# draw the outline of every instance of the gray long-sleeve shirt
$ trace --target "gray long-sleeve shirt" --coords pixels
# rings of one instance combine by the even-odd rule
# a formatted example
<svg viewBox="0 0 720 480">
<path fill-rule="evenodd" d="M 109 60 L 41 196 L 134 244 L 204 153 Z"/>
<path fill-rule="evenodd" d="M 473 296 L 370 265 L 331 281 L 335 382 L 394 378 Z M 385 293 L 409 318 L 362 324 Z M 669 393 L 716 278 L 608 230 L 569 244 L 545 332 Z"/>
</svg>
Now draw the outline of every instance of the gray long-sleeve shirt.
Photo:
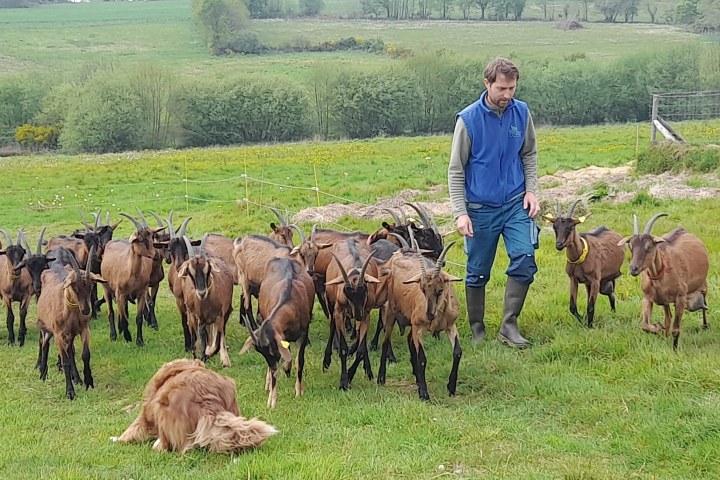
<svg viewBox="0 0 720 480">
<path fill-rule="evenodd" d="M 455 219 L 461 215 L 467 214 L 465 194 L 465 168 L 468 162 L 471 148 L 471 141 L 463 120 L 458 116 L 456 123 L 452 143 L 450 159 L 448 170 L 448 185 L 453 215 Z M 537 141 L 532 116 L 528 114 L 524 140 L 520 155 L 523 165 L 526 192 L 536 193 L 538 165 L 537 160 Z"/>
</svg>

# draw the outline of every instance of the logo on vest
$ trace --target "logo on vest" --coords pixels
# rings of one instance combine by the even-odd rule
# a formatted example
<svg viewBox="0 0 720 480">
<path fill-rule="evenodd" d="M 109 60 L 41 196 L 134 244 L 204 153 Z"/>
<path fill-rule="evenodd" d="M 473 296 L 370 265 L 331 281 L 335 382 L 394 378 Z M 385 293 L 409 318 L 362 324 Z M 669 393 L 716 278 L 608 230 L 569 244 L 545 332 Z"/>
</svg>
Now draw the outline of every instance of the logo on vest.
<svg viewBox="0 0 720 480">
<path fill-rule="evenodd" d="M 509 136 L 514 137 L 521 137 L 521 133 L 519 129 L 516 126 L 512 125 L 511 125 L 509 129 Z"/>
</svg>

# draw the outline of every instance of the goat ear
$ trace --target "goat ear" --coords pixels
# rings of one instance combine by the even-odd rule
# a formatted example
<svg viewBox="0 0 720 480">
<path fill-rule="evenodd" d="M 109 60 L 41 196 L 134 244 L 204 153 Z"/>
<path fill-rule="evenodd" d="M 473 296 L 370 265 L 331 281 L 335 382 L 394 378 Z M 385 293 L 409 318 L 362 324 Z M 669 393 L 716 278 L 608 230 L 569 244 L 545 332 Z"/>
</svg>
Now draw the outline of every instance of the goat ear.
<svg viewBox="0 0 720 480">
<path fill-rule="evenodd" d="M 211 269 L 214 272 L 220 272 L 221 270 L 218 263 L 215 259 L 210 259 L 209 262 Z"/>
<path fill-rule="evenodd" d="M 652 239 L 654 243 L 661 243 L 667 241 L 663 238 L 658 236 L 652 236 Z"/>
<path fill-rule="evenodd" d="M 631 236 L 627 236 L 623 238 L 618 242 L 617 246 L 621 247 L 623 246 L 630 240 Z"/>
<path fill-rule="evenodd" d="M 383 267 L 379 269 L 378 274 L 381 277 L 386 276 L 391 274 L 392 270 L 391 268 L 387 267 Z"/>
<path fill-rule="evenodd" d="M 318 249 L 320 250 L 331 247 L 334 245 L 330 243 L 323 243 L 321 244 L 317 244 Z"/>
<path fill-rule="evenodd" d="M 542 217 L 545 221 L 549 223 L 553 223 L 555 219 L 555 217 L 551 214 L 543 214 Z"/>
<path fill-rule="evenodd" d="M 300 246 L 295 246 L 291 251 L 289 255 L 291 256 L 299 254 Z"/>
<path fill-rule="evenodd" d="M 585 220 L 591 216 L 591 213 L 588 213 L 588 214 L 584 216 L 578 217 L 578 219 L 577 219 L 579 223 L 584 223 Z"/>
<path fill-rule="evenodd" d="M 189 264 L 188 262 L 184 262 L 179 268 L 177 273 L 178 277 L 182 278 L 186 277 Z"/>
<path fill-rule="evenodd" d="M 380 283 L 380 281 L 375 277 L 368 274 L 365 274 L 364 277 L 365 282 L 368 283 L 374 283 L 372 284 Z"/>
<path fill-rule="evenodd" d="M 158 249 L 167 248 L 169 244 L 169 242 L 153 242 L 153 247 Z"/>
<path fill-rule="evenodd" d="M 270 226 L 273 232 L 275 232 L 277 229 L 276 223 L 272 222 L 271 221 Z"/>
<path fill-rule="evenodd" d="M 462 278 L 451 275 L 445 272 L 442 272 L 442 278 L 444 282 L 456 282 L 464 280 Z"/>
<path fill-rule="evenodd" d="M 26 267 L 26 263 L 24 259 L 18 263 L 13 270 L 14 270 L 15 273 L 19 272 L 21 269 Z"/>
<path fill-rule="evenodd" d="M 83 239 L 84 239 L 85 235 L 85 233 L 83 232 L 75 232 L 73 235 L 74 238 Z"/>
<path fill-rule="evenodd" d="M 108 282 L 103 278 L 101 276 L 91 272 L 90 277 L 94 282 L 98 283 L 107 284 Z"/>
<path fill-rule="evenodd" d="M 279 334 L 275 334 L 275 338 L 281 358 L 286 364 L 290 364 L 292 361 L 292 355 L 289 349 L 289 343 L 282 339 L 282 338 Z"/>
<path fill-rule="evenodd" d="M 408 279 L 403 281 L 402 283 L 405 284 L 415 283 L 419 283 L 423 276 L 422 272 Z"/>
<path fill-rule="evenodd" d="M 246 353 L 250 348 L 254 346 L 252 336 L 249 336 L 243 345 L 240 351 L 239 350 L 239 355 L 242 355 Z"/>
<path fill-rule="evenodd" d="M 328 281 L 326 281 L 325 285 L 328 286 L 335 285 L 339 284 L 344 283 L 344 278 L 341 276 L 339 276 L 332 280 Z"/>
<path fill-rule="evenodd" d="M 128 241 L 131 243 L 137 240 L 138 238 L 137 232 L 133 232 L 129 238 Z"/>
</svg>

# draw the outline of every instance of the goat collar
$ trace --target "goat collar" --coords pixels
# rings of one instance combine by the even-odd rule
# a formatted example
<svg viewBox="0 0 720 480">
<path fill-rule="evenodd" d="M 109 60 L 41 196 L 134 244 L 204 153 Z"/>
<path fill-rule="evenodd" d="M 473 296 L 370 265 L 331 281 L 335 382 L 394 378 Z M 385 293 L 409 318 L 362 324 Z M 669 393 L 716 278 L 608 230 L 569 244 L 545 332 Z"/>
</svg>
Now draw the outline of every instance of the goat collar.
<svg viewBox="0 0 720 480">
<path fill-rule="evenodd" d="M 588 254 L 589 249 L 587 241 L 582 237 L 580 237 L 580 241 L 581 240 L 583 244 L 583 248 L 582 252 L 579 257 L 579 258 L 574 261 L 567 257 L 567 262 L 571 264 L 580 264 L 584 262 Z"/>
<path fill-rule="evenodd" d="M 73 302 L 68 296 L 66 292 L 64 295 L 64 299 L 67 306 L 72 309 L 78 309 L 78 303 Z"/>
<path fill-rule="evenodd" d="M 651 275 L 649 271 L 648 272 L 648 278 L 651 280 L 659 280 L 663 277 L 667 270 L 667 263 L 666 256 L 661 253 L 660 252 L 661 262 L 661 267 L 659 271 L 658 271 L 656 275 Z"/>
</svg>

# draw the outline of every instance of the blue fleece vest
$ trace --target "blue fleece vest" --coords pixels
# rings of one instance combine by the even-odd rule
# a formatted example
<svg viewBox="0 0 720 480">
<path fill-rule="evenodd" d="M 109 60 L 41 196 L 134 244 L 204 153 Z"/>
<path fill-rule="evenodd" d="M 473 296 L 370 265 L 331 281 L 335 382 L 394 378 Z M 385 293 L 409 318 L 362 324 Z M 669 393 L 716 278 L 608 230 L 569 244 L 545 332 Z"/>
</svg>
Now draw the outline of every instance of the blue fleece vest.
<svg viewBox="0 0 720 480">
<path fill-rule="evenodd" d="M 467 202 L 477 203 L 493 207 L 498 207 L 517 195 L 525 191 L 524 171 L 520 153 L 524 142 L 528 117 L 528 108 L 526 103 L 513 99 L 500 116 L 485 105 L 486 91 L 485 91 L 478 100 L 457 114 L 464 121 L 471 143 L 471 150 L 465 170 L 465 197 Z"/>
</svg>

